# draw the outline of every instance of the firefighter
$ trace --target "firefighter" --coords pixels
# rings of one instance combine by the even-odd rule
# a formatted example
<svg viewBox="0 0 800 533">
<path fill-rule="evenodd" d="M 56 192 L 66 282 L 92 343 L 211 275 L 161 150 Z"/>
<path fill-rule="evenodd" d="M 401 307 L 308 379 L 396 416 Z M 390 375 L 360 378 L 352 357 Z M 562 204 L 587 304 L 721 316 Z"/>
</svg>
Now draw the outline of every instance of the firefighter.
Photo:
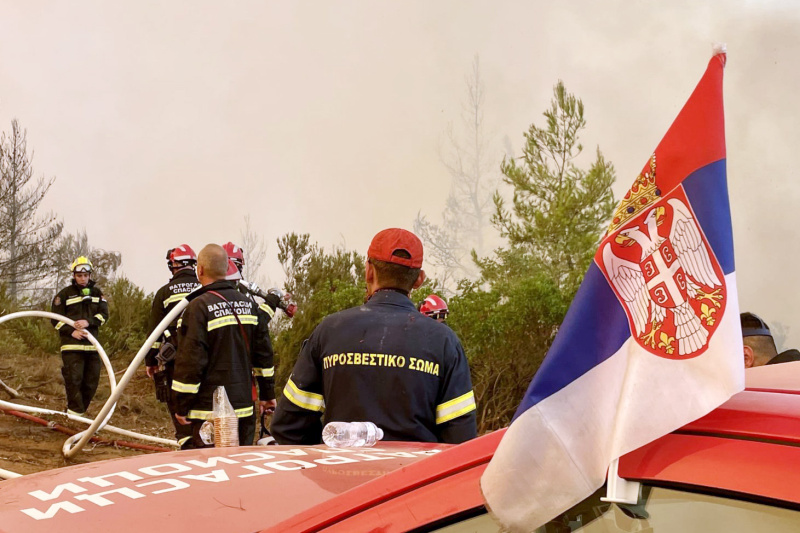
<svg viewBox="0 0 800 533">
<path fill-rule="evenodd" d="M 243 249 L 230 241 L 222 246 L 231 262 L 235 265 L 239 276 L 228 276 L 227 279 L 235 281 L 237 289 L 246 297 L 258 305 L 257 315 L 268 324 L 274 316 L 276 310 L 283 302 L 279 295 L 272 292 L 265 293 L 254 284 L 244 281 L 244 270 L 245 262 Z M 269 360 L 274 363 L 274 354 L 268 328 L 267 335 L 264 340 Z M 274 366 L 270 365 L 270 367 L 265 369 L 265 377 L 270 387 L 274 388 Z M 266 403 L 264 413 L 273 414 L 277 402 L 274 397 Z M 256 294 L 262 298 L 263 302 L 259 304 L 255 298 Z M 266 420 L 262 418 L 262 428 Z"/>
<path fill-rule="evenodd" d="M 442 298 L 434 294 L 430 294 L 420 303 L 419 310 L 422 314 L 445 324 L 449 311 L 447 304 Z"/>
<path fill-rule="evenodd" d="M 198 254 L 197 275 L 201 285 L 184 311 L 178 331 L 179 339 L 172 384 L 174 408 L 178 422 L 191 427 L 193 437 L 182 444 L 182 448 L 204 447 L 199 431 L 203 421 L 212 419 L 213 393 L 218 386 L 224 386 L 230 402 L 239 418 L 239 442 L 243 445 L 252 445 L 255 431 L 254 407 L 251 392 L 251 379 L 255 375 L 258 385 L 258 407 L 259 415 L 265 411 L 274 399 L 271 352 L 267 348 L 268 328 L 264 315 L 258 314 L 256 304 L 237 291 L 233 282 L 226 280 L 228 258 L 224 249 L 217 244 L 209 244 Z"/>
<path fill-rule="evenodd" d="M 424 283 L 422 242 L 412 233 L 401 229 L 394 228 L 380 231 L 373 239 L 368 250 L 365 274 L 368 299 L 364 305 L 339 312 L 325 318 L 305 341 L 272 421 L 271 433 L 279 444 L 320 444 L 323 424 L 333 421 L 371 421 L 383 430 L 385 440 L 395 440 L 458 443 L 476 437 L 475 403 L 468 364 L 459 339 L 449 327 L 436 321 L 422 318 L 409 296 L 410 291 Z"/>
<path fill-rule="evenodd" d="M 255 292 L 265 301 L 259 305 L 259 309 L 268 315 L 268 323 L 274 316 L 277 308 L 282 305 L 281 295 L 271 291 L 267 293 L 262 293 L 258 287 L 248 282 L 246 287 L 243 283 L 237 283 L 238 290 L 255 301 L 253 297 Z M 240 279 L 244 279 L 244 270 L 245 262 L 243 250 L 242 248 L 229 241 L 223 247 L 227 254 L 238 270 L 240 275 Z"/>
<path fill-rule="evenodd" d="M 200 286 L 195 273 L 196 254 L 187 243 L 168 250 L 166 256 L 167 265 L 172 275 L 171 280 L 157 291 L 152 303 L 148 331 L 152 332 L 169 312 L 190 293 Z M 175 319 L 153 344 L 145 358 L 146 374 L 154 380 L 157 400 L 167 403 L 176 433 L 179 445 L 191 438 L 191 429 L 177 422 L 170 401 L 172 376 L 174 369 L 174 355 L 177 343 L 177 329 L 179 319 Z"/>
<path fill-rule="evenodd" d="M 108 320 L 108 305 L 101 291 L 90 278 L 92 270 L 92 263 L 86 256 L 80 256 L 74 260 L 70 267 L 73 277 L 71 284 L 60 291 L 53 299 L 51 308 L 53 312 L 67 317 L 75 321 L 75 328 L 61 321 L 52 320 L 52 324 L 59 333 L 63 365 L 62 372 L 65 384 L 68 414 L 84 416 L 95 394 L 98 386 L 101 364 L 96 348 L 88 339 L 88 333 L 97 338 L 99 328 Z"/>
</svg>

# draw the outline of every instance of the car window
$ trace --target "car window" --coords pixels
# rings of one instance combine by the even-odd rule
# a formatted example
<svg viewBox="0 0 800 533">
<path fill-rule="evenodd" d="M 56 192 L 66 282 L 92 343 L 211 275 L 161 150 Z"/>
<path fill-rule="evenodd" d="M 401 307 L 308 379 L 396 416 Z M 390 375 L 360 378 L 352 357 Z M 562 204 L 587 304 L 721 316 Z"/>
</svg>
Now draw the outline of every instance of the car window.
<svg viewBox="0 0 800 533">
<path fill-rule="evenodd" d="M 604 488 L 536 531 L 536 533 L 640 533 L 703 533 L 721 531 L 732 533 L 762 531 L 773 533 L 795 532 L 800 531 L 800 512 L 788 509 L 726 497 L 721 497 L 663 488 L 643 486 L 639 505 L 611 504 L 599 500 L 606 493 Z"/>
<path fill-rule="evenodd" d="M 750 533 L 754 531 L 768 531 L 772 533 L 787 533 L 800 531 L 800 511 L 793 510 L 727 497 L 722 497 L 664 488 L 643 486 L 639 505 L 611 504 L 600 500 L 606 493 L 605 487 L 568 511 L 536 530 L 536 533 L 702 533 L 721 531 L 728 533 Z M 501 531 L 500 527 L 488 514 L 484 513 L 428 531 L 438 533 L 497 533 Z"/>
</svg>

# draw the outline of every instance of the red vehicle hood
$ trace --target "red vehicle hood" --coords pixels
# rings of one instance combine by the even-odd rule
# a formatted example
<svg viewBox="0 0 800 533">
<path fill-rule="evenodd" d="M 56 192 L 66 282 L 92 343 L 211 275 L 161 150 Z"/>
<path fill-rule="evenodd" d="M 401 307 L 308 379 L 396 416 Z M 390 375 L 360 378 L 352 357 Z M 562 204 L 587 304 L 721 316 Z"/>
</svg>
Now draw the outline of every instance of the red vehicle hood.
<svg viewBox="0 0 800 533">
<path fill-rule="evenodd" d="M 0 531 L 9 533 L 113 531 L 119 533 L 152 531 L 189 532 L 252 532 L 274 524 L 368 481 L 404 467 L 448 447 L 442 444 L 386 442 L 375 448 L 330 449 L 325 446 L 282 446 L 205 449 L 145 455 L 51 470 L 0 482 Z"/>
</svg>

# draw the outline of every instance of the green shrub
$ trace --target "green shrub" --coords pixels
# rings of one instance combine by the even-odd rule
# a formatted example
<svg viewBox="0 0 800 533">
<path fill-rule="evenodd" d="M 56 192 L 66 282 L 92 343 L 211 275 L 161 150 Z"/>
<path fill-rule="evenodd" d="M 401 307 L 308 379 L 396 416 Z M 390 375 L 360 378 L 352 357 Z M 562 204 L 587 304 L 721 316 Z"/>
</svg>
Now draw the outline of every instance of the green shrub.
<svg viewBox="0 0 800 533">
<path fill-rule="evenodd" d="M 99 340 L 109 356 L 122 352 L 137 352 L 148 335 L 147 328 L 152 299 L 152 295 L 146 295 L 143 290 L 134 284 L 124 276 L 119 276 L 107 286 L 101 288 L 109 304 L 109 318 L 105 325 L 100 329 Z"/>
<path fill-rule="evenodd" d="M 288 234 L 278 240 L 279 252 L 278 256 L 287 274 L 286 289 L 291 292 L 298 305 L 298 311 L 291 320 L 281 317 L 272 324 L 273 346 L 276 356 L 276 392 L 279 396 L 282 388 L 290 375 L 304 341 L 323 318 L 333 313 L 363 303 L 366 288 L 363 276 L 365 260 L 362 255 L 339 248 L 327 252 L 317 244 L 311 242 L 308 234 Z"/>
<path fill-rule="evenodd" d="M 507 280 L 488 290 L 462 284 L 462 294 L 450 300 L 448 323 L 460 337 L 469 361 L 477 405 L 478 426 L 481 433 L 501 428 L 509 424 L 533 376 L 540 365 L 555 336 L 558 327 L 567 309 L 570 298 L 561 292 L 554 281 L 543 273 L 529 277 Z"/>
<path fill-rule="evenodd" d="M 33 351 L 50 352 L 57 351 L 59 346 L 58 337 L 49 319 L 34 317 L 13 319 L 0 325 L 0 353 L 25 353 Z M 49 307 L 44 302 L 22 308 L 9 297 L 5 285 L 0 285 L 0 307 L 3 315 L 23 310 L 37 310 L 50 311 Z"/>
</svg>

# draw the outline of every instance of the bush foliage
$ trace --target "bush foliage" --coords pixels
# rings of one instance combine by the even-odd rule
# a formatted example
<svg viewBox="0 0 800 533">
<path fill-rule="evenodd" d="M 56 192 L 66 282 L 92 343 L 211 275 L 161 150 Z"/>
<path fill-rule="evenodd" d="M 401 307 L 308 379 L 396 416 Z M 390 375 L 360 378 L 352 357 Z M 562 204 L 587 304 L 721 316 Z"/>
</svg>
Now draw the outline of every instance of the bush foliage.
<svg viewBox="0 0 800 533">
<path fill-rule="evenodd" d="M 147 336 L 147 323 L 151 305 L 152 295 L 146 295 L 143 290 L 121 275 L 107 286 L 101 288 L 109 304 L 109 318 L 106 324 L 100 328 L 99 341 L 110 357 L 123 353 L 137 352 Z M 8 322 L 0 326 L 0 351 L 6 353 L 26 351 L 58 354 L 60 345 L 58 335 L 47 318 L 19 318 Z M 0 285 L 0 304 L 4 314 L 20 310 L 6 292 L 4 287 Z M 33 309 L 50 311 L 49 302 L 36 305 Z M 30 310 L 29 306 L 23 310 Z"/>
</svg>

